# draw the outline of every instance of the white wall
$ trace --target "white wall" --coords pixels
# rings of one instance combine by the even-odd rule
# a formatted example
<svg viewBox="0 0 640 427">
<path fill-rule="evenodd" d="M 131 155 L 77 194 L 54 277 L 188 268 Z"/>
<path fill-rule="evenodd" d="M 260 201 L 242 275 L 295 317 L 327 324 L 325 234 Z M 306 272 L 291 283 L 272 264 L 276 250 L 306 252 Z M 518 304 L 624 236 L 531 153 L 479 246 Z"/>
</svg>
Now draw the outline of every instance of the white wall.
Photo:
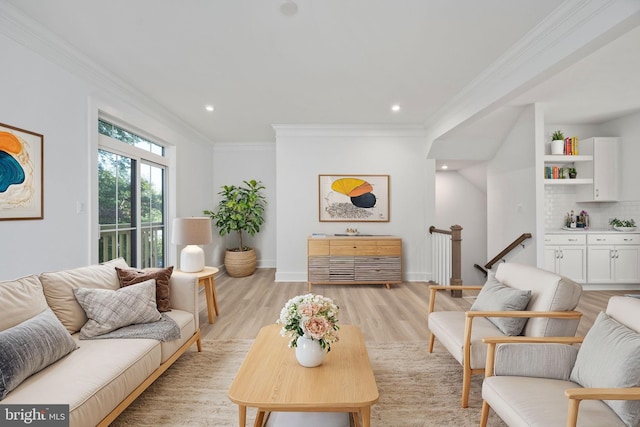
<svg viewBox="0 0 640 427">
<path fill-rule="evenodd" d="M 177 187 L 171 195 L 177 202 L 176 214 L 180 216 L 197 215 L 204 206 L 210 206 L 213 195 L 211 160 L 213 149 L 201 136 L 180 125 L 179 121 L 162 110 L 151 107 L 148 99 L 120 96 L 123 91 L 114 84 L 95 83 L 86 71 L 71 72 L 74 62 L 64 65 L 51 61 L 5 35 L 0 33 L 0 49 L 3 65 L 0 69 L 0 122 L 44 135 L 44 220 L 0 221 L 0 279 L 10 279 L 25 275 L 86 265 L 96 261 L 92 257 L 91 230 L 97 228 L 93 221 L 95 191 L 91 187 L 91 163 L 96 155 L 92 144 L 97 106 L 146 130 L 160 139 L 176 145 Z M 86 208 L 84 212 L 76 213 L 76 202 L 83 202 Z M 176 263 L 170 257 L 169 263 Z"/>
<path fill-rule="evenodd" d="M 428 228 L 434 222 L 434 160 L 426 160 L 426 146 L 422 128 L 328 126 L 324 127 L 278 126 L 276 130 L 277 240 L 277 266 L 276 281 L 305 281 L 307 277 L 307 237 L 314 232 L 333 234 L 342 232 L 348 227 L 356 227 L 360 232 L 370 234 L 387 234 L 399 236 L 403 241 L 403 262 L 404 280 L 425 280 L 431 276 L 430 248 L 426 244 Z M 319 174 L 390 174 L 390 221 L 350 223 L 334 222 L 319 222 L 318 211 L 318 178 Z"/>
<path fill-rule="evenodd" d="M 252 237 L 245 233 L 243 235 L 243 243 L 248 246 L 255 247 L 258 267 L 263 268 L 274 268 L 276 264 L 276 179 L 275 142 L 266 143 L 218 143 L 214 144 L 213 168 L 215 172 L 213 183 L 215 193 L 212 204 L 205 209 L 216 211 L 216 207 L 219 201 L 218 193 L 223 185 L 241 185 L 243 181 L 254 179 L 261 181 L 265 187 L 264 194 L 267 200 L 264 225 L 259 233 Z M 215 229 L 214 234 L 213 265 L 221 266 L 223 262 L 225 249 L 236 246 L 236 236 L 228 236 L 220 237 Z"/>
<path fill-rule="evenodd" d="M 436 171 L 435 176 L 435 224 L 437 228 L 446 229 L 455 224 L 462 226 L 462 276 L 463 284 L 469 285 L 476 284 L 482 284 L 486 280 L 483 274 L 472 265 L 476 264 L 483 266 L 488 261 L 487 254 L 487 216 L 486 193 L 468 180 L 459 171 Z"/>
<path fill-rule="evenodd" d="M 493 158 L 487 163 L 487 255 L 491 259 L 523 233 L 532 233 L 533 237 L 525 241 L 525 249 L 515 249 L 506 259 L 511 262 L 517 262 L 537 266 L 537 257 L 536 232 L 537 228 L 536 213 L 539 209 L 536 200 L 537 187 L 536 182 L 536 107 L 532 105 L 525 108 Z"/>
</svg>

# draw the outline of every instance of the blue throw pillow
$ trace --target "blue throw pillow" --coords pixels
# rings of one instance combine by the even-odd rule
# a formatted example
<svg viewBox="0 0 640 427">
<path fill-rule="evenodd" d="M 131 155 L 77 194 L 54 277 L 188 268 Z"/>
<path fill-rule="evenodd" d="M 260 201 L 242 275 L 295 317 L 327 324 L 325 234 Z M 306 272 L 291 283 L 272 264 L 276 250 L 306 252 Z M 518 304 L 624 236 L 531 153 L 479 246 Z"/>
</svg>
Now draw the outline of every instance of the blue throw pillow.
<svg viewBox="0 0 640 427">
<path fill-rule="evenodd" d="M 25 379 L 65 356 L 76 348 L 76 344 L 69 333 L 51 310 L 48 307 L 45 311 L 11 328 L 0 332 L 0 400 L 4 399 L 9 392 L 14 389 Z"/>
</svg>

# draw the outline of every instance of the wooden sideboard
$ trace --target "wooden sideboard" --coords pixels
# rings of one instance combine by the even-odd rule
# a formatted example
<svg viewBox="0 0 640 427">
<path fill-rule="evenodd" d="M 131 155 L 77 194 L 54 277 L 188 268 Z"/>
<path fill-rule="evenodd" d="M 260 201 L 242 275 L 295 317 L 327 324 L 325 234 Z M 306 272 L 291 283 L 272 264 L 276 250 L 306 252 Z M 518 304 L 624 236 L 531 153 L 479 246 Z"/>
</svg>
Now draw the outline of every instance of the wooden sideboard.
<svg viewBox="0 0 640 427">
<path fill-rule="evenodd" d="M 308 280 L 310 293 L 313 284 L 385 284 L 388 289 L 391 284 L 398 284 L 402 282 L 402 241 L 399 237 L 385 236 L 330 236 L 318 238 L 308 237 Z"/>
</svg>

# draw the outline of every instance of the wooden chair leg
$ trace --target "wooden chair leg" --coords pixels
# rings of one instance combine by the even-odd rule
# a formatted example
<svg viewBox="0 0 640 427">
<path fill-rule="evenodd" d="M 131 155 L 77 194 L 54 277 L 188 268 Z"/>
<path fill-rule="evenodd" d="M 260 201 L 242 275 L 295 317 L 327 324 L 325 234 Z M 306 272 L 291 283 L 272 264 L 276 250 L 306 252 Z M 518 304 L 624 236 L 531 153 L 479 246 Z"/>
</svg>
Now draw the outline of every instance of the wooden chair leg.
<svg viewBox="0 0 640 427">
<path fill-rule="evenodd" d="M 489 404 L 485 401 L 483 400 L 481 416 L 480 425 L 480 427 L 486 427 L 488 420 L 489 412 L 490 408 Z"/>
<path fill-rule="evenodd" d="M 462 400 L 462 405 L 461 403 L 462 408 L 468 408 L 468 403 L 470 390 L 471 378 L 471 368 L 465 365 L 463 368 L 463 377 Z"/>
<path fill-rule="evenodd" d="M 429 342 L 429 350 L 428 348 L 429 353 L 431 353 L 433 352 L 433 348 L 435 339 L 435 337 L 433 333 L 430 333 Z"/>
</svg>

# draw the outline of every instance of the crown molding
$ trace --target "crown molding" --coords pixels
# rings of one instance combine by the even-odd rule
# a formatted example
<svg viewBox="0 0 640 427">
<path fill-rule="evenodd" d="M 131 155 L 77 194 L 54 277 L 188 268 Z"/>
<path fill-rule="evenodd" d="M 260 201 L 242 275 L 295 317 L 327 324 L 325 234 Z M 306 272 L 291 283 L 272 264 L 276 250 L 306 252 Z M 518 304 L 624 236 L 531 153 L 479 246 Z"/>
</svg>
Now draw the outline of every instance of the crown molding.
<svg viewBox="0 0 640 427">
<path fill-rule="evenodd" d="M 567 0 L 562 4 L 495 61 L 429 119 L 424 123 L 430 142 L 471 118 L 485 114 L 505 104 L 510 100 L 583 57 L 601 47 L 640 24 L 640 0 Z"/>
<path fill-rule="evenodd" d="M 215 142 L 213 145 L 214 154 L 216 152 L 245 152 L 250 151 L 275 152 L 275 142 Z"/>
<path fill-rule="evenodd" d="M 164 122 L 168 122 L 182 131 L 211 145 L 211 139 L 196 129 L 154 100 L 115 75 L 106 71 L 101 67 L 61 38 L 53 33 L 12 5 L 0 1 L 0 32 L 25 47 L 51 62 L 63 68 L 78 77 L 98 87 L 110 95 L 114 95 L 123 101 L 134 106 L 141 107 L 157 116 Z"/>
<path fill-rule="evenodd" d="M 276 139 L 280 137 L 334 137 L 355 136 L 378 137 L 425 137 L 426 133 L 423 125 L 374 125 L 346 124 L 340 125 L 336 124 L 332 125 L 296 125 L 274 124 L 272 126 L 276 133 Z"/>
</svg>

